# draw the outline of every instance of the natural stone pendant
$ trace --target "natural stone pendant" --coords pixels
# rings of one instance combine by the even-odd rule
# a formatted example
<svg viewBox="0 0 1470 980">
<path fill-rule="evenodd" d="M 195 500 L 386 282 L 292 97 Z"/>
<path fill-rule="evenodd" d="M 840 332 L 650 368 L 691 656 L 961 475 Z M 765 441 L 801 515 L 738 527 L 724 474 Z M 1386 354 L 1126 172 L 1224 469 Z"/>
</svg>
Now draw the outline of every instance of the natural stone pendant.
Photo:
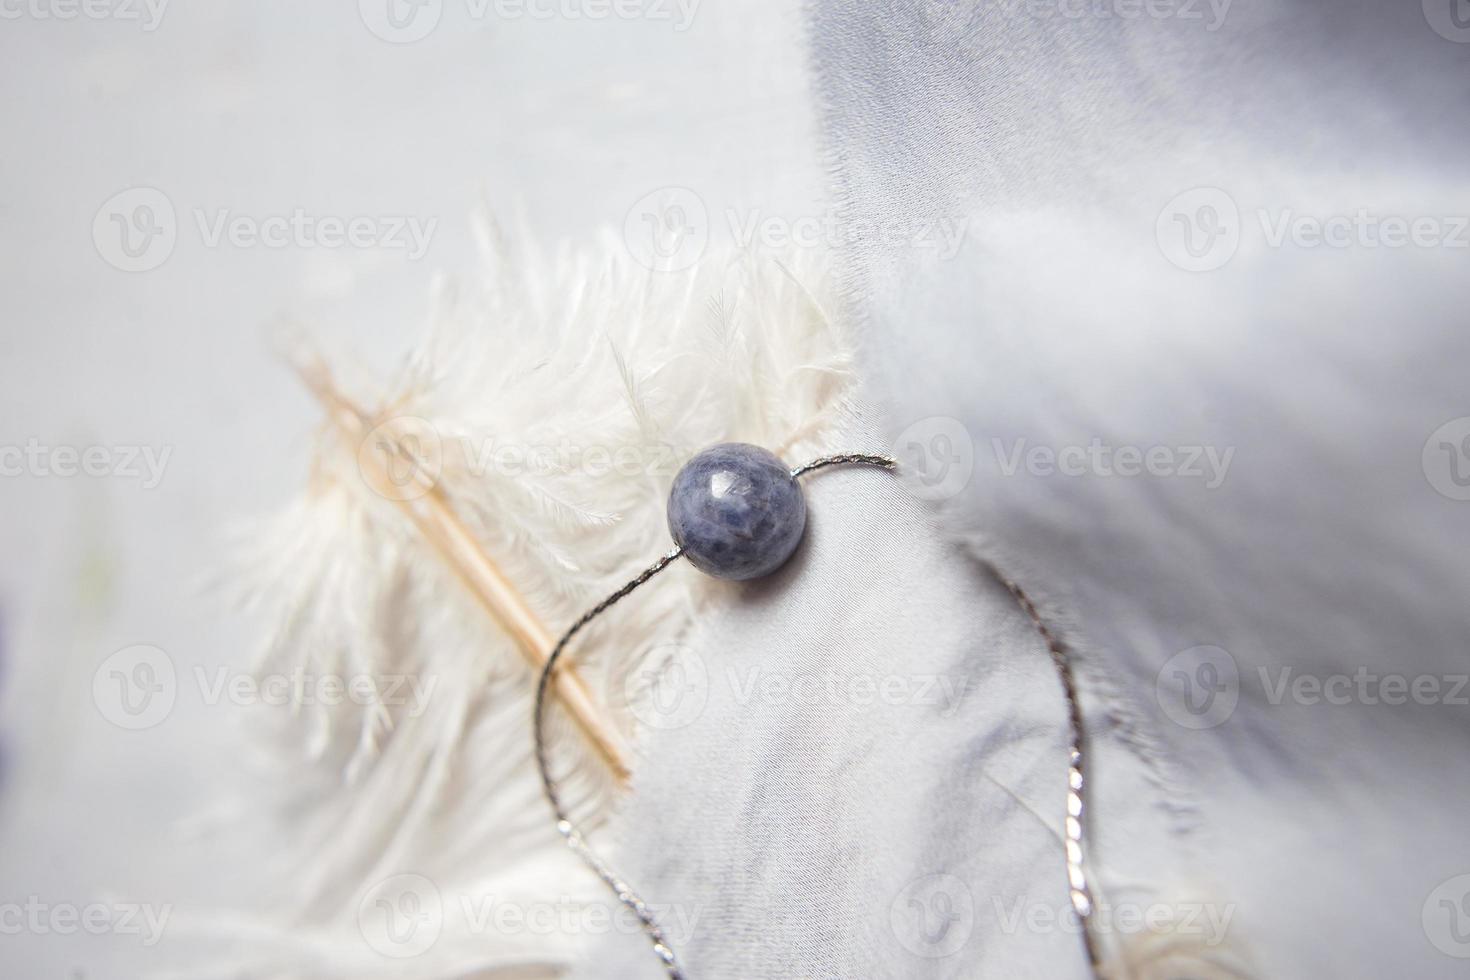
<svg viewBox="0 0 1470 980">
<path fill-rule="evenodd" d="M 807 511 L 801 489 L 790 470 L 775 454 L 757 446 L 741 443 L 721 443 L 699 452 L 679 471 L 673 482 L 666 512 L 672 538 L 695 567 L 715 577 L 734 580 L 756 579 L 774 572 L 790 558 L 803 536 Z"/>
</svg>

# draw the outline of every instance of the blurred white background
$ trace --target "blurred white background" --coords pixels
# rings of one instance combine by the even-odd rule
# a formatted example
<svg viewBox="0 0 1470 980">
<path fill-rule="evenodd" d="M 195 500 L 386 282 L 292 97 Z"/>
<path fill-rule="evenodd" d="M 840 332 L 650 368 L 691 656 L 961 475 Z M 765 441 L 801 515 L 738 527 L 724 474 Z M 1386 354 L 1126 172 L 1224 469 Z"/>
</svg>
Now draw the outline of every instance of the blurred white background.
<svg viewBox="0 0 1470 980">
<path fill-rule="evenodd" d="M 223 532 L 233 518 L 281 505 L 306 479 L 318 408 L 272 354 L 268 335 L 282 317 L 302 321 L 331 355 L 385 373 L 418 336 L 435 274 L 474 275 L 473 214 L 482 204 L 506 219 L 520 210 L 541 241 L 622 228 L 634 202 L 666 185 L 693 189 L 716 239 L 758 215 L 821 216 L 822 169 L 796 11 L 776 2 L 632 4 L 637 17 L 505 16 L 497 6 L 450 0 L 415 7 L 399 0 L 310 5 L 281 0 L 226 5 L 24 0 L 0 10 L 0 68 L 9 96 L 0 109 L 0 265 L 4 271 L 0 446 L 12 447 L 0 486 L 0 544 L 9 558 L 0 574 L 4 780 L 0 790 L 0 904 L 21 909 L 0 925 L 0 971 L 9 976 L 103 978 L 138 975 L 158 958 L 140 936 L 48 925 L 13 928 L 15 914 L 102 902 L 197 910 L 242 900 L 230 858 L 202 862 L 180 835 L 240 766 L 231 726 L 239 712 L 282 709 L 206 703 L 194 671 L 245 663 L 260 637 L 208 587 L 223 565 Z M 166 652 L 179 680 L 172 710 L 142 731 L 119 727 L 94 697 L 94 675 L 112 654 L 142 643 Z M 299 213 L 312 219 L 370 219 L 376 243 L 333 247 L 293 231 L 283 248 L 212 234 L 220 220 L 244 219 L 247 228 Z M 411 258 L 391 226 L 397 218 L 431 231 L 423 255 Z M 80 464 L 58 447 L 93 448 L 95 474 L 59 475 Z M 186 931 L 168 929 L 163 944 L 188 942 Z M 129 222 L 135 259 L 120 250 Z M 392 2 L 403 30 L 384 18 Z"/>
</svg>

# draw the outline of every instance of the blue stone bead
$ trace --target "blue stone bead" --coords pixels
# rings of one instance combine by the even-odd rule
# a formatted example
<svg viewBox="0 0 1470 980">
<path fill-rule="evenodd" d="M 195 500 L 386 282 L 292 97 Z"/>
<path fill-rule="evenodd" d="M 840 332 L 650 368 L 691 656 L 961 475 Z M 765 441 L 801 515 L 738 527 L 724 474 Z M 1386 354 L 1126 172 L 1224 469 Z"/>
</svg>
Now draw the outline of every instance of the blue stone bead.
<svg viewBox="0 0 1470 980">
<path fill-rule="evenodd" d="M 746 580 L 768 575 L 787 561 L 800 542 L 805 527 L 806 509 L 801 489 L 786 465 L 771 452 L 751 444 L 721 443 L 699 452 L 678 472 L 672 484 L 667 511 L 670 533 L 693 565 L 708 574 L 724 579 Z"/>
</svg>

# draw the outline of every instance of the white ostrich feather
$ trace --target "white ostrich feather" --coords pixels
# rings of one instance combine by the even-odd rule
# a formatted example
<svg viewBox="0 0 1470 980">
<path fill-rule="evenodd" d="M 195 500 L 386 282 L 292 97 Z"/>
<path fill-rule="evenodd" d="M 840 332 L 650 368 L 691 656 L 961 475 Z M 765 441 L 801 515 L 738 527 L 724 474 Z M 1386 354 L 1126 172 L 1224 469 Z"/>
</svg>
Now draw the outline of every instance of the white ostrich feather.
<svg viewBox="0 0 1470 980">
<path fill-rule="evenodd" d="M 251 608 L 273 627 L 257 666 L 261 672 L 378 679 L 381 695 L 397 677 L 409 679 L 391 703 L 300 705 L 283 730 L 264 739 L 281 795 L 259 853 L 270 856 L 271 910 L 233 927 L 249 936 L 247 976 L 394 977 L 555 976 L 576 955 L 576 929 L 498 928 L 490 909 L 606 903 L 601 885 L 556 836 L 532 760 L 530 717 L 534 674 L 514 638 L 491 617 L 396 503 L 377 492 L 361 464 L 359 440 L 328 424 L 306 492 L 249 534 L 240 577 Z M 830 314 L 837 304 L 822 259 L 816 254 L 709 256 L 685 273 L 648 272 L 609 236 L 590 249 L 542 254 L 521 238 L 509 249 L 487 224 L 485 272 L 479 284 L 436 286 L 432 328 L 392 382 L 370 398 L 354 392 L 370 427 L 398 417 L 416 417 L 437 491 L 541 623 L 554 634 L 669 548 L 663 501 L 677 464 L 708 443 L 734 439 L 769 446 L 794 463 L 830 450 L 831 425 L 848 409 L 850 344 Z M 579 637 L 574 660 L 606 721 L 632 745 L 638 741 L 637 705 L 648 669 L 656 667 L 718 584 L 678 567 Z M 570 804 L 594 829 L 618 799 L 618 781 L 563 710 L 549 717 L 554 759 Z M 370 921 L 378 908 L 413 912 L 410 891 L 424 929 L 397 958 Z M 322 368 L 298 349 L 308 374 Z"/>
</svg>

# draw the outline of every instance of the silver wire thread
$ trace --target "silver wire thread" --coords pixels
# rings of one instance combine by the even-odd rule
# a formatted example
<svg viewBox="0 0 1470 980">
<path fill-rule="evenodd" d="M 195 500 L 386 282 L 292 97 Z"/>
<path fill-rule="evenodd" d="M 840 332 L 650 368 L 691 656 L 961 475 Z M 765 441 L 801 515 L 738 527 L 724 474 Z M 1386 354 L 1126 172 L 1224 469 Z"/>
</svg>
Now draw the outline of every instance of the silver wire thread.
<svg viewBox="0 0 1470 980">
<path fill-rule="evenodd" d="M 1084 767 L 1084 732 L 1080 700 L 1068 650 L 1042 618 L 1033 602 L 1020 586 L 1008 578 L 992 565 L 991 570 L 1012 595 L 1045 641 L 1060 680 L 1068 710 L 1069 743 L 1068 787 L 1064 828 L 1064 846 L 1071 904 L 1082 926 L 1080 932 L 1093 974 L 1100 975 L 1101 969 L 1098 942 L 1092 931 L 1091 917 L 1094 907 L 1090 878 L 1085 862 Z"/>
<path fill-rule="evenodd" d="M 562 803 L 557 785 L 550 776 L 543 727 L 547 691 L 555 669 L 569 642 L 588 623 L 667 567 L 682 555 L 682 548 L 676 547 L 581 617 L 559 639 L 542 669 L 536 692 L 533 723 L 536 758 L 545 793 L 556 817 L 556 828 L 568 845 L 615 894 L 619 902 L 635 914 L 653 944 L 654 953 L 664 964 L 671 980 L 685 980 L 674 953 L 652 913 L 642 898 L 614 873 L 586 843 L 580 831 L 573 825 Z"/>
<path fill-rule="evenodd" d="M 858 463 L 876 466 L 890 471 L 896 468 L 897 462 L 889 457 L 870 454 L 838 454 L 818 458 L 804 465 L 791 470 L 791 478 L 798 478 L 805 474 L 828 466 Z"/>
<path fill-rule="evenodd" d="M 684 550 L 677 546 L 578 619 L 558 640 L 540 674 L 534 705 L 533 728 L 536 760 L 545 793 L 556 818 L 556 829 L 568 845 L 638 919 L 671 980 L 687 980 L 676 955 L 646 902 L 593 851 L 564 809 L 556 782 L 550 776 L 543 727 L 547 694 L 552 676 L 571 639 L 587 624 L 681 557 Z M 991 566 L 994 573 L 1026 613 L 1046 643 L 1059 676 L 1068 708 L 1070 734 L 1067 805 L 1064 832 L 1067 870 L 1072 906 L 1080 921 L 1084 946 L 1094 974 L 1100 970 L 1097 944 L 1091 928 L 1093 900 L 1084 858 L 1084 751 L 1081 707 L 1067 649 L 1041 618 L 1033 602 L 1020 587 Z M 839 454 L 821 457 L 789 471 L 793 479 L 824 467 L 856 463 L 876 466 L 891 471 L 898 464 L 889 457 L 870 454 Z"/>
</svg>

